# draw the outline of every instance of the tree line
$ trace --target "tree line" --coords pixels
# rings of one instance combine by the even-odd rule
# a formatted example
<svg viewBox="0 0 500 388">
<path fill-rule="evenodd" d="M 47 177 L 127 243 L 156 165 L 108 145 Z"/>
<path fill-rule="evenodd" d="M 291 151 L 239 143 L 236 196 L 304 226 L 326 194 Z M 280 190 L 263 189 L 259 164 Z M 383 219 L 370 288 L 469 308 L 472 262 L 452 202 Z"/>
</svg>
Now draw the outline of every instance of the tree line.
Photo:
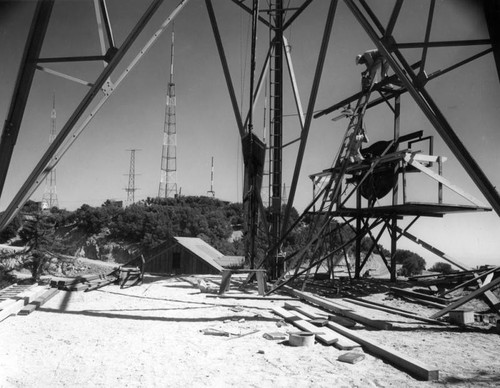
<svg viewBox="0 0 500 388">
<path fill-rule="evenodd" d="M 105 233 L 108 240 L 121 241 L 136 245 L 142 249 L 151 249 L 165 241 L 169 236 L 201 238 L 225 255 L 245 255 L 244 239 L 231 237 L 235 231 L 242 230 L 244 221 L 244 211 L 242 203 L 233 203 L 210 197 L 199 196 L 183 196 L 176 198 L 149 198 L 124 208 L 109 200 L 105 202 L 99 207 L 93 207 L 86 204 L 74 211 L 54 208 L 42 212 L 36 202 L 28 201 L 22 211 L 0 235 L 0 243 L 10 242 L 28 247 L 34 257 L 30 262 L 31 269 L 36 272 L 47 252 L 51 252 L 73 255 L 78 242 L 68 240 L 69 231 L 76 231 L 85 236 L 90 236 Z M 402 275 L 409 276 L 417 274 L 425 269 L 425 260 L 415 253 L 405 250 L 397 250 L 395 260 L 403 266 Z M 309 221 L 307 216 L 287 237 L 284 243 L 284 252 L 289 253 L 300 249 L 306 242 L 309 237 Z M 257 252 L 260 257 L 264 256 L 268 247 L 265 231 L 261 230 L 257 238 Z M 349 227 L 341 228 L 338 239 L 333 244 L 339 244 L 352 238 L 354 233 Z M 363 237 L 360 250 L 365 253 L 373 250 L 373 241 L 368 237 Z M 379 244 L 377 250 L 389 259 L 391 253 Z M 294 208 L 289 223 L 295 222 L 299 215 Z M 353 255 L 354 243 L 347 250 L 348 254 Z"/>
</svg>

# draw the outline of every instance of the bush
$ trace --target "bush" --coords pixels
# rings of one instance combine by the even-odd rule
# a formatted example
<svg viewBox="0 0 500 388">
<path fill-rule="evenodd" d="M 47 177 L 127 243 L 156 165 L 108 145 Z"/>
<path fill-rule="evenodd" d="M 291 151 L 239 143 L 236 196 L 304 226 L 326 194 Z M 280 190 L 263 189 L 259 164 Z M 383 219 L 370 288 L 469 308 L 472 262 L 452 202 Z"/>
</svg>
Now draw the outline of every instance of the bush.
<svg viewBox="0 0 500 388">
<path fill-rule="evenodd" d="M 429 270 L 429 271 L 442 273 L 445 274 L 449 274 L 457 272 L 457 270 L 454 270 L 450 264 L 449 263 L 441 262 L 436 262 Z"/>
</svg>

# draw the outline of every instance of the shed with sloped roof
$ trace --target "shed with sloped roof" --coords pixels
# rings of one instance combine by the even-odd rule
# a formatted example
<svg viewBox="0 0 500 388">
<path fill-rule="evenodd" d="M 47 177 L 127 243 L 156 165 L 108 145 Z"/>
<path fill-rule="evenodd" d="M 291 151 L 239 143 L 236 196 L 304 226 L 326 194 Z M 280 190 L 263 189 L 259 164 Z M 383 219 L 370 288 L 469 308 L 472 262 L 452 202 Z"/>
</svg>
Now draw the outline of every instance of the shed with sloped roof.
<svg viewBox="0 0 500 388">
<path fill-rule="evenodd" d="M 161 274 L 219 274 L 223 268 L 216 260 L 224 255 L 200 238 L 184 237 L 170 237 L 162 244 L 145 254 L 145 262 L 146 260 L 145 272 Z"/>
</svg>

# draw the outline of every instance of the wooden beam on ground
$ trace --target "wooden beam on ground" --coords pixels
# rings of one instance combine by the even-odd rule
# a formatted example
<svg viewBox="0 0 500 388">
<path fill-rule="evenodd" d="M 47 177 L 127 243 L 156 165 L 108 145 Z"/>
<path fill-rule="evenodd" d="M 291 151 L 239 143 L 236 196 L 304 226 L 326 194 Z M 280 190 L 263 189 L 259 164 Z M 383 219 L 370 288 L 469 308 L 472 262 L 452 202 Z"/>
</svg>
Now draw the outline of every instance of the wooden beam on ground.
<svg viewBox="0 0 500 388">
<path fill-rule="evenodd" d="M 284 318 L 285 321 L 289 322 L 293 322 L 293 320 L 298 320 L 298 319 L 294 313 L 281 307 L 279 307 L 277 306 L 272 308 L 272 312 L 281 317 Z"/>
<path fill-rule="evenodd" d="M 333 346 L 340 350 L 351 350 L 362 347 L 361 346 L 361 344 L 351 339 L 336 331 L 334 328 L 335 323 L 333 322 L 328 322 L 326 325 L 328 328 L 336 332 L 335 335 L 337 336 L 338 340 L 338 341 L 333 344 Z"/>
<path fill-rule="evenodd" d="M 398 295 L 407 296 L 411 298 L 419 299 L 429 301 L 435 303 L 437 303 L 443 306 L 445 306 L 449 303 L 446 299 L 429 295 L 418 292 L 408 290 L 395 287 L 390 287 L 391 291 Z"/>
<path fill-rule="evenodd" d="M 117 276 L 116 278 L 109 278 L 92 284 L 87 288 L 83 291 L 86 292 L 93 291 L 113 283 L 117 281 L 118 280 Z"/>
<path fill-rule="evenodd" d="M 354 312 L 354 311 L 336 303 L 320 297 L 313 296 L 308 293 L 296 290 L 288 286 L 283 286 L 282 289 L 294 296 L 319 306 L 334 313 L 351 319 L 371 327 L 384 330 L 388 330 L 392 328 L 392 324 L 382 320 L 375 320 L 364 317 Z"/>
<path fill-rule="evenodd" d="M 500 312 L 500 302 L 496 296 L 489 290 L 488 290 L 486 291 L 485 291 L 483 295 L 482 295 L 486 303 L 494 310 L 498 313 Z M 474 274 L 474 276 L 476 280 L 479 287 L 486 285 L 492 281 L 495 274 L 496 273 L 489 273 L 483 282 L 480 279 L 478 275 Z"/>
<path fill-rule="evenodd" d="M 429 367 L 423 363 L 399 352 L 387 346 L 379 344 L 375 341 L 366 337 L 360 333 L 356 332 L 335 323 L 331 322 L 327 325 L 330 328 L 350 339 L 362 345 L 368 352 L 380 357 L 394 365 L 402 369 L 412 375 L 424 381 L 437 380 L 439 377 L 439 370 Z"/>
<path fill-rule="evenodd" d="M 334 315 L 329 315 L 328 320 L 341 325 L 348 328 L 351 328 L 356 326 L 356 322 L 355 321 L 345 317 Z"/>
<path fill-rule="evenodd" d="M 307 321 L 309 318 L 295 311 L 293 311 L 287 310 L 281 307 L 275 307 L 271 310 L 275 313 L 285 319 L 286 322 L 293 322 L 298 320 L 302 320 Z"/>
<path fill-rule="evenodd" d="M 0 290 L 0 300 L 13 298 L 20 294 L 33 288 L 37 287 L 37 285 L 22 285 L 14 284 Z"/>
<path fill-rule="evenodd" d="M 227 294 L 207 294 L 206 297 L 209 298 L 233 299 L 246 300 L 266 300 L 270 301 L 274 300 L 281 301 L 296 301 L 297 299 L 292 297 L 282 296 L 274 296 L 272 295 L 264 296 L 248 294 L 235 294 L 229 293 Z"/>
<path fill-rule="evenodd" d="M 315 333 L 315 339 L 322 343 L 326 345 L 330 345 L 335 344 L 338 340 L 337 332 L 336 334 L 333 330 L 323 327 L 319 328 L 315 326 L 311 323 L 304 320 L 297 320 L 293 321 L 294 326 L 295 326 L 307 332 Z M 317 333 L 319 329 L 322 333 Z"/>
<path fill-rule="evenodd" d="M 47 290 L 38 297 L 28 304 L 21 309 L 18 313 L 18 315 L 28 315 L 32 312 L 37 309 L 44 304 L 53 297 L 59 292 L 59 289 L 52 288 Z"/>
<path fill-rule="evenodd" d="M 365 307 L 375 309 L 389 313 L 424 322 L 437 325 L 447 325 L 447 323 L 421 316 L 408 311 L 400 310 L 402 309 L 397 309 L 374 302 L 356 299 L 348 298 L 344 298 L 345 301 Z"/>
<path fill-rule="evenodd" d="M 0 312 L 0 322 L 12 315 L 16 315 L 17 314 L 19 310 L 25 306 L 25 301 L 21 299 L 10 305 L 6 308 L 1 311 Z"/>
<path fill-rule="evenodd" d="M 492 274 L 500 270 L 500 267 L 496 267 L 486 271 L 476 275 L 477 276 L 462 283 L 453 288 L 442 293 L 439 295 L 442 297 L 457 290 L 473 283 L 477 283 L 478 279 L 480 279 L 485 276 Z"/>
<path fill-rule="evenodd" d="M 24 306 L 42 294 L 47 288 L 43 286 L 38 286 L 25 291 L 18 295 L 19 300 L 11 304 L 4 309 L 0 311 L 0 322 L 12 315 L 16 315 Z"/>
<path fill-rule="evenodd" d="M 312 308 L 308 308 L 301 303 L 291 302 L 285 302 L 285 309 L 289 310 L 293 310 L 300 313 L 305 316 L 311 319 L 312 320 L 319 319 L 323 319 L 327 320 L 328 318 L 328 314 L 326 313 L 319 312 L 315 311 L 314 312 Z"/>
<path fill-rule="evenodd" d="M 5 299 L 0 302 L 0 310 L 2 310 L 9 306 L 10 304 L 14 303 L 20 299 L 12 298 L 7 298 L 9 299 Z"/>
<path fill-rule="evenodd" d="M 293 313 L 296 314 L 296 312 L 302 313 L 313 320 L 316 319 L 324 319 L 328 320 L 328 315 L 321 312 L 312 311 L 313 309 L 300 303 L 295 303 L 285 303 L 285 308 L 289 310 L 293 310 Z M 359 346 L 361 345 L 340 334 L 336 333 L 335 335 L 338 340 L 333 344 L 337 349 L 344 350 L 350 350 L 361 347 Z M 351 322 L 355 325 L 355 322 L 348 320 Z M 323 330 L 324 326 L 319 329 Z M 339 317 L 345 320 L 346 318 Z M 328 321 L 325 325 L 328 326 Z"/>
<path fill-rule="evenodd" d="M 31 304 L 26 305 L 19 310 L 17 314 L 18 315 L 27 315 L 31 314 L 31 312 L 35 311 L 37 307 L 36 305 L 29 303 Z"/>
<path fill-rule="evenodd" d="M 419 299 L 401 295 L 402 298 L 410 302 L 419 304 L 435 308 L 440 309 L 447 306 L 447 304 L 438 303 L 429 301 L 427 300 Z"/>
<path fill-rule="evenodd" d="M 500 276 L 490 283 L 485 285 L 465 296 L 436 313 L 430 316 L 430 318 L 434 319 L 438 318 L 455 309 L 461 306 L 471 300 L 479 296 L 484 295 L 485 291 L 487 291 L 499 285 L 500 283 Z"/>
</svg>

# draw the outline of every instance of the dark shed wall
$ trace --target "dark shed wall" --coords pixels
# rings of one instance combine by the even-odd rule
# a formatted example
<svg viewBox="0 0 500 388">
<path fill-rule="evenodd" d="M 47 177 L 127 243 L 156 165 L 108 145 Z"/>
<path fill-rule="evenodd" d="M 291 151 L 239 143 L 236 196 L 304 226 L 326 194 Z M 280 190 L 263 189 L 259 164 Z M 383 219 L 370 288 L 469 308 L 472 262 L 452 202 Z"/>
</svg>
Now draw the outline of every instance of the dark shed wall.
<svg viewBox="0 0 500 388">
<path fill-rule="evenodd" d="M 145 255 L 146 264 L 145 271 L 150 273 L 169 274 L 219 274 L 219 271 L 214 268 L 203 260 L 178 243 L 173 239 L 166 242 Z M 180 265 L 178 268 L 174 268 L 174 258 L 177 254 L 179 258 L 178 261 Z M 147 263 L 148 259 L 156 255 L 156 257 Z"/>
</svg>

